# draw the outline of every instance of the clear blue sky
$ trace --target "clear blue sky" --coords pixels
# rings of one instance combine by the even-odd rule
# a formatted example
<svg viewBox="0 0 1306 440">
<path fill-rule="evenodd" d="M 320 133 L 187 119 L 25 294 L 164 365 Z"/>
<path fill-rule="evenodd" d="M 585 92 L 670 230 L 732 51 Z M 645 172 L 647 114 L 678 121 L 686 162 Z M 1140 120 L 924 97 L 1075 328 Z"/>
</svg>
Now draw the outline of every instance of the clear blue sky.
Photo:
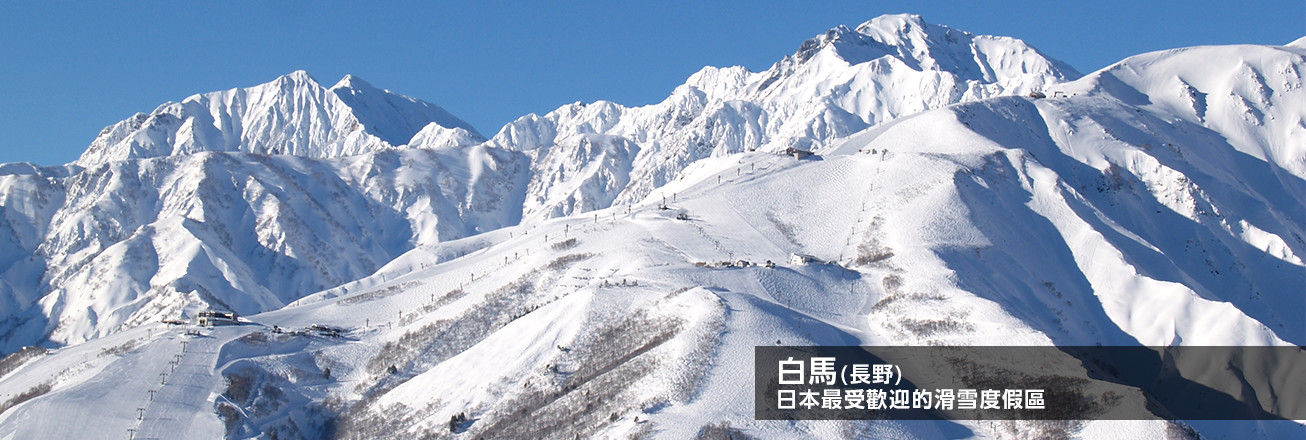
<svg viewBox="0 0 1306 440">
<path fill-rule="evenodd" d="M 1133 54 L 1182 46 L 1245 43 L 1281 45 L 1306 35 L 1306 0 L 1190 1 L 1046 1 L 675 2 L 671 1 L 389 2 L 218 1 L 214 2 L 25 2 L 0 0 L 0 162 L 30 161 L 47 166 L 73 161 L 104 126 L 192 94 L 260 84 L 297 69 L 305 69 L 328 86 L 350 72 L 379 87 L 437 103 L 491 137 L 505 123 L 530 112 L 543 113 L 569 102 L 605 99 L 632 106 L 657 102 L 702 66 L 744 65 L 756 72 L 795 51 L 801 42 L 839 24 L 853 26 L 883 13 L 920 13 L 927 21 L 973 32 L 1018 37 L 1086 73 Z"/>
</svg>

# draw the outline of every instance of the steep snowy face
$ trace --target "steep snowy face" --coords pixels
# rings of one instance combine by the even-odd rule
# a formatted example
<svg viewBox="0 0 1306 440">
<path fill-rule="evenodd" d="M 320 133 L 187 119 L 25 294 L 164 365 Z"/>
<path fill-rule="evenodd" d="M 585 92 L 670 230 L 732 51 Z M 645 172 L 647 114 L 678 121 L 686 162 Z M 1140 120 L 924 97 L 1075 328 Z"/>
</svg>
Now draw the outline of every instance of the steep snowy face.
<svg viewBox="0 0 1306 440">
<path fill-rule="evenodd" d="M 519 223 L 530 158 L 521 153 L 484 147 L 447 147 L 443 148 L 387 150 L 333 160 L 213 152 L 113 162 L 73 174 L 61 168 L 6 167 L 0 175 L 0 213 L 8 227 L 0 229 L 0 242 L 12 245 L 0 250 L 0 309 L 5 318 L 0 324 L 5 352 L 48 339 L 56 343 L 75 343 L 145 323 L 187 316 L 209 307 L 249 314 L 276 309 L 305 295 L 364 277 L 411 248 L 462 237 Z"/>
<path fill-rule="evenodd" d="M 853 137 L 840 151 L 877 151 L 880 157 L 917 162 L 885 176 L 886 182 L 913 182 L 935 172 L 930 192 L 944 192 L 919 218 L 936 219 L 921 227 L 899 222 L 902 231 L 918 231 L 905 242 L 930 249 L 943 271 L 918 278 L 919 283 L 948 274 L 957 287 L 1004 304 L 1018 317 L 1056 339 L 1077 343 L 1116 339 L 1116 343 L 1158 345 L 1301 345 L 1306 337 L 1301 286 L 1306 285 L 1306 225 L 1306 176 L 1303 172 L 1303 122 L 1306 116 L 1300 73 L 1306 64 L 1300 49 L 1253 46 L 1184 48 L 1136 56 L 1051 91 L 1049 99 L 1004 97 L 953 106 L 903 119 Z M 1092 328 L 1062 318 L 1073 314 L 1056 303 L 1064 302 L 1093 305 Z M 1092 316 L 1074 316 L 1086 325 Z M 903 201 L 928 207 L 924 201 Z"/>
<path fill-rule="evenodd" d="M 0 164 L 0 320 L 12 319 L 37 299 L 36 293 L 29 286 L 36 284 L 45 268 L 44 260 L 33 255 L 43 241 L 51 219 L 64 203 L 65 193 L 61 179 L 68 175 L 68 169 L 54 168 L 40 168 L 24 163 Z"/>
<path fill-rule="evenodd" d="M 531 114 L 507 125 L 490 141 L 496 145 L 523 151 L 543 147 L 587 132 L 620 136 L 639 147 L 624 188 L 609 197 L 616 203 L 632 203 L 649 194 L 651 190 L 672 180 L 691 163 L 701 159 L 753 150 L 776 151 L 791 147 L 818 151 L 853 133 L 899 117 L 956 103 L 1009 94 L 1025 94 L 1080 76 L 1069 66 L 1047 57 L 1018 39 L 977 35 L 924 22 L 918 15 L 896 15 L 877 18 L 852 29 L 841 26 L 803 43 L 797 51 L 764 72 L 752 73 L 741 67 L 702 69 L 661 103 L 634 108 L 602 101 L 587 105 L 579 103 L 565 106 L 543 116 Z"/>
<path fill-rule="evenodd" d="M 361 79 L 348 74 L 338 83 L 330 89 L 352 112 L 355 117 L 363 126 L 364 130 L 395 146 L 406 144 L 419 132 L 433 125 L 440 128 L 457 131 L 479 143 L 485 140 L 471 125 L 459 119 L 439 106 L 413 98 L 376 88 Z"/>
<path fill-rule="evenodd" d="M 524 218 L 540 220 L 571 215 L 605 208 L 612 205 L 613 200 L 628 184 L 633 159 L 639 151 L 635 144 L 621 137 L 589 133 L 582 134 L 560 141 L 557 145 L 541 147 L 530 152 L 533 156 L 532 180 L 526 190 L 527 197 L 522 208 Z"/>
<path fill-rule="evenodd" d="M 1201 47 L 1170 50 L 1131 57 L 1093 74 L 1079 88 L 1090 87 L 1142 108 L 1164 112 L 1222 134 L 1238 151 L 1272 163 L 1298 178 L 1306 178 L 1306 110 L 1306 92 L 1303 88 L 1306 48 L 1292 45 L 1282 47 L 1240 45 L 1236 46 Z"/>
<path fill-rule="evenodd" d="M 472 127 L 435 105 L 375 88 L 350 75 L 331 88 L 324 87 L 304 71 L 297 71 L 262 85 L 192 96 L 179 103 L 167 103 L 149 114 L 139 114 L 105 129 L 75 163 L 86 168 L 118 160 L 170 156 L 206 151 L 233 151 L 262 154 L 283 154 L 314 158 L 327 158 L 358 154 L 408 143 L 415 133 L 432 123 L 445 128 L 465 130 L 473 139 L 482 137 Z"/>
</svg>

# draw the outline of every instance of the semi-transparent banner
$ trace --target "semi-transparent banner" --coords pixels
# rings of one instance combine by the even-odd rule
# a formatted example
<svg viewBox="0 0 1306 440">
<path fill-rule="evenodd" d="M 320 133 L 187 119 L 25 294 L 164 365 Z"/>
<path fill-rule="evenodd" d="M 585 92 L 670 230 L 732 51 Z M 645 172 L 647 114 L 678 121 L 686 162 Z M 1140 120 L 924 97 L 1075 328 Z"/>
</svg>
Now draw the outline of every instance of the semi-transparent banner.
<svg viewBox="0 0 1306 440">
<path fill-rule="evenodd" d="M 896 419 L 1045 420 L 1150 420 L 1306 420 L 1306 352 L 1300 347 L 1110 347 L 1079 346 L 1013 347 L 757 346 L 755 355 L 756 418 L 764 420 Z"/>
</svg>

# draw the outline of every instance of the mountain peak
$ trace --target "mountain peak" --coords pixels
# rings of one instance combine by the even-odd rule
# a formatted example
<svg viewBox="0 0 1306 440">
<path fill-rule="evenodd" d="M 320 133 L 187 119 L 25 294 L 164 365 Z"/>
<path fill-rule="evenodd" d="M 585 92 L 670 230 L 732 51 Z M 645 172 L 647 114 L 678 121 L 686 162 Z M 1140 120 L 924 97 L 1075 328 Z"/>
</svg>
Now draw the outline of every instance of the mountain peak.
<svg viewBox="0 0 1306 440">
<path fill-rule="evenodd" d="M 893 14 L 880 16 L 862 23 L 855 30 L 843 25 L 837 26 L 823 34 L 804 42 L 797 53 L 797 59 L 802 62 L 813 57 L 821 50 L 831 50 L 832 54 L 852 65 L 859 64 L 886 56 L 896 57 L 912 65 L 927 68 L 932 64 L 929 59 L 937 58 L 933 52 L 940 52 L 940 56 L 953 57 L 947 53 L 959 50 L 969 53 L 971 48 L 969 44 L 974 36 L 966 32 L 954 30 L 945 26 L 927 24 L 921 16 L 913 14 Z M 952 48 L 948 46 L 966 46 Z"/>
<path fill-rule="evenodd" d="M 415 134 L 432 122 L 447 128 L 463 128 L 472 140 L 482 137 L 473 127 L 436 105 L 376 88 L 350 74 L 328 90 L 306 71 L 297 70 L 260 85 L 195 95 L 177 103 L 166 103 L 147 115 L 137 115 L 105 129 L 75 163 L 87 168 L 113 161 L 140 158 L 172 156 L 208 151 L 223 151 L 265 154 L 284 154 L 315 158 L 341 157 L 407 144 Z"/>
<path fill-rule="evenodd" d="M 925 35 L 925 31 L 930 25 L 918 14 L 890 14 L 880 16 L 864 22 L 855 29 L 857 33 L 874 38 L 889 45 L 894 40 L 900 40 L 909 35 Z"/>
<path fill-rule="evenodd" d="M 1079 72 L 1062 62 L 1048 57 L 1023 41 L 1015 38 L 978 35 L 946 26 L 927 23 L 919 14 L 894 14 L 877 17 L 862 23 L 854 31 L 845 26 L 839 26 L 803 43 L 795 57 L 796 62 L 803 63 L 824 51 L 852 65 L 888 58 L 895 59 L 915 70 L 951 72 L 962 79 L 991 83 L 1033 74 L 1050 76 L 1066 80 L 1082 76 Z"/>
<path fill-rule="evenodd" d="M 300 69 L 278 77 L 277 79 L 272 82 L 277 83 L 309 84 L 320 85 L 320 83 L 310 74 L 305 70 Z"/>
<path fill-rule="evenodd" d="M 333 89 L 339 89 L 343 88 L 354 89 L 376 89 L 374 86 L 362 79 L 352 74 L 348 74 L 330 88 Z"/>
<path fill-rule="evenodd" d="M 836 54 L 853 64 L 858 63 L 844 57 L 840 47 L 849 45 L 856 46 L 865 45 L 863 36 L 844 25 L 839 25 L 816 37 L 803 42 L 795 55 L 796 60 L 801 63 L 806 61 L 828 47 L 832 47 Z"/>
</svg>

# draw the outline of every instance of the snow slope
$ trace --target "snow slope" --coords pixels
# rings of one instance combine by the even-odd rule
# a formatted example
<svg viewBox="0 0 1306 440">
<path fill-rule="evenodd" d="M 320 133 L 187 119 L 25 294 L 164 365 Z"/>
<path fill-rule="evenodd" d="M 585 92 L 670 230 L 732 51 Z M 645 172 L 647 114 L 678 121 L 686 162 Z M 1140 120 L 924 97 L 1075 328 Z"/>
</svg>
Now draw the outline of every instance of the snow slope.
<svg viewBox="0 0 1306 440">
<path fill-rule="evenodd" d="M 1078 79 L 1046 74 L 1058 64 L 1019 50 L 1016 40 L 975 36 L 890 15 L 819 37 L 775 67 L 775 82 L 737 69 L 704 70 L 662 104 L 633 109 L 603 102 L 522 118 L 485 144 L 467 147 L 455 130 L 427 127 L 415 136 L 431 146 L 324 159 L 217 152 L 112 162 L 94 168 L 3 166 L 3 238 L 28 251 L 4 253 L 6 305 L 31 315 L 14 329 L 51 328 L 54 341 L 78 342 L 30 356 L 0 375 L 0 439 L 61 435 L 181 437 L 506 438 L 686 437 L 723 433 L 768 438 L 1181 438 L 1189 428 L 1208 438 L 1300 438 L 1306 431 L 1301 422 L 1155 421 L 1038 422 L 756 421 L 751 402 L 753 347 L 761 345 L 1303 345 L 1306 341 L 1306 238 L 1305 92 L 1300 89 L 1306 54 L 1301 47 L 1198 47 L 1139 55 Z M 772 90 L 821 90 L 831 77 L 858 76 L 866 63 L 909 66 L 863 78 L 961 81 L 973 95 L 895 95 L 922 87 L 838 86 L 841 98 L 799 112 Z M 148 321 L 211 304 L 198 285 L 247 314 L 244 325 L 201 330 L 199 335 Z M 1273 380 L 1237 389 L 1286 406 L 1306 404 L 1292 380 Z M 824 134 L 783 138 L 781 126 L 835 121 L 835 106 L 857 118 Z M 712 120 L 703 114 L 729 115 L 699 150 L 672 148 Z M 802 161 L 776 152 L 790 145 L 811 146 L 820 154 Z M 670 110 L 662 121 L 640 132 L 635 115 Z M 35 265 L 61 287 L 27 287 Z M 811 254 L 832 264 L 789 265 L 790 253 Z M 1306 361 L 1283 363 L 1288 379 L 1299 377 Z M 777 267 L 721 265 L 740 260 L 779 263 Z M 742 90 L 760 98 L 720 100 Z M 1021 96 L 1037 87 L 1046 99 Z"/>
</svg>

